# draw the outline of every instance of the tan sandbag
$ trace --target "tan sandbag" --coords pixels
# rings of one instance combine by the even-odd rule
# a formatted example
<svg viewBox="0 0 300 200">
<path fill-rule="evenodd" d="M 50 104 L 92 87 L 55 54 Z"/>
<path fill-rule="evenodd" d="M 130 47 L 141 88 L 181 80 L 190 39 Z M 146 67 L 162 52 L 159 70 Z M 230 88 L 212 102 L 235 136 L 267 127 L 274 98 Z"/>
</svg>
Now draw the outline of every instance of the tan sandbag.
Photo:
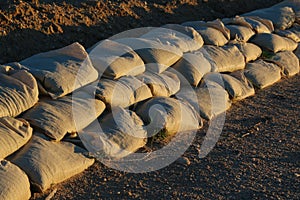
<svg viewBox="0 0 300 200">
<path fill-rule="evenodd" d="M 255 33 L 252 29 L 244 26 L 234 25 L 226 25 L 226 26 L 230 31 L 230 39 L 233 40 L 237 40 L 243 42 L 247 42 Z"/>
<path fill-rule="evenodd" d="M 5 158 L 15 152 L 19 149 L 29 141 L 32 135 L 32 128 L 31 128 L 29 123 L 23 119 L 16 119 L 9 117 L 0 118 L 0 160 Z"/>
<path fill-rule="evenodd" d="M 252 63 L 248 63 L 245 68 L 244 73 L 247 79 L 255 86 L 260 89 L 262 89 L 273 84 L 281 79 L 281 68 L 276 65 L 272 63 L 267 62 L 260 59 Z"/>
<path fill-rule="evenodd" d="M 82 155 L 86 151 L 77 146 L 67 142 L 56 142 L 50 141 L 44 136 L 34 133 L 33 137 L 27 145 L 26 145 L 12 157 L 11 156 L 10 161 L 21 168 L 28 176 L 30 180 L 32 187 L 33 191 L 42 192 L 48 189 L 53 185 L 61 182 L 85 170 L 94 163 L 94 159 L 89 159 Z"/>
<path fill-rule="evenodd" d="M 190 104 L 184 101 L 178 100 L 173 98 L 163 97 L 154 97 L 141 105 L 137 108 L 136 112 L 142 119 L 147 126 L 147 130 L 148 136 L 153 136 L 156 134 L 162 133 L 166 137 L 170 137 L 174 135 L 179 132 L 181 132 L 199 129 L 202 125 L 202 122 L 195 110 Z"/>
<path fill-rule="evenodd" d="M 276 31 L 276 35 L 277 34 L 281 36 L 286 37 L 290 39 L 294 40 L 294 41 L 299 43 L 300 41 L 300 24 L 298 24 L 294 23 L 292 27 L 289 29 L 284 30 L 280 30 Z"/>
<path fill-rule="evenodd" d="M 217 83 L 225 89 L 233 100 L 237 101 L 238 100 L 244 99 L 255 94 L 255 91 L 253 85 L 248 81 L 244 75 L 244 71 L 243 70 L 239 70 L 228 74 L 221 74 L 221 80 L 219 77 L 220 74 L 216 73 L 209 73 L 204 76 L 203 80 L 206 84 L 209 82 Z"/>
<path fill-rule="evenodd" d="M 91 123 L 103 112 L 105 108 L 105 104 L 100 100 L 96 99 L 92 96 L 82 93 L 82 96 L 80 93 L 76 93 L 76 95 L 63 97 L 56 100 L 49 99 L 47 98 L 42 100 L 35 106 L 24 114 L 23 118 L 29 121 L 32 126 L 38 128 L 41 132 L 45 134 L 54 140 L 59 141 L 68 133 L 73 133 L 81 130 L 86 127 Z"/>
<path fill-rule="evenodd" d="M 267 59 L 267 61 L 270 61 L 281 67 L 283 75 L 288 77 L 296 75 L 298 72 L 299 74 L 299 60 L 297 56 L 292 52 L 288 51 L 282 51 L 284 52 L 279 52 L 277 53 L 273 56 Z"/>
<path fill-rule="evenodd" d="M 97 98 L 102 100 L 109 107 L 115 107 L 119 106 L 124 108 L 149 98 L 153 96 L 152 95 L 150 88 L 144 83 L 135 77 L 131 76 L 124 76 L 117 80 L 101 79 L 99 81 L 96 85 L 92 87 L 87 87 L 83 89 L 89 91 L 89 93 L 94 93 Z"/>
<path fill-rule="evenodd" d="M 295 14 L 292 8 L 290 7 L 270 7 L 268 8 L 267 8 L 255 10 L 251 12 L 243 14 L 243 16 L 255 16 L 272 21 L 273 24 L 276 30 L 277 29 L 284 30 L 292 26 L 295 20 Z"/>
<path fill-rule="evenodd" d="M 34 77 L 28 72 L 24 70 L 14 70 L 7 66 L 7 67 L 3 66 L 1 70 L 5 73 L 0 73 L 0 81 L 1 79 L 0 86 L 0 117 L 9 116 L 14 117 L 18 115 L 27 110 L 36 104 L 38 100 L 38 86 L 36 81 Z"/>
<path fill-rule="evenodd" d="M 192 91 L 183 87 L 182 87 L 180 91 L 176 96 L 178 98 L 184 100 L 188 102 L 200 113 L 201 117 L 207 120 L 210 120 L 223 113 L 231 107 L 231 102 L 228 94 L 225 89 L 218 84 L 210 82 L 209 84 L 212 84 L 208 87 L 204 85 L 204 84 Z"/>
<path fill-rule="evenodd" d="M 296 17 L 296 20 L 294 20 L 298 23 L 300 23 L 300 4 L 299 0 L 285 0 L 280 3 L 276 4 L 273 6 L 271 7 L 275 8 L 290 7 L 292 8 L 295 13 Z"/>
<path fill-rule="evenodd" d="M 160 73 L 164 71 L 169 67 L 179 60 L 182 56 L 182 51 L 177 47 L 170 44 L 164 44 L 161 42 L 146 39 L 142 38 L 123 38 L 121 39 L 115 40 L 120 43 L 124 44 L 132 48 L 143 60 L 145 64 L 152 64 L 150 65 L 146 65 L 146 69 L 147 71 L 151 71 L 156 73 Z"/>
<path fill-rule="evenodd" d="M 99 157 L 103 159 L 119 159 L 129 155 L 145 145 L 147 141 L 147 133 L 143 126 L 143 121 L 132 111 L 124 109 L 120 107 L 115 107 L 111 113 L 94 122 L 89 126 L 82 131 L 79 132 L 79 135 L 84 145 L 88 149 L 92 156 Z"/>
<path fill-rule="evenodd" d="M 58 49 L 43 53 L 38 54 L 24 60 L 19 63 L 26 68 L 32 73 L 39 83 L 42 90 L 46 91 L 52 98 L 56 98 L 64 96 L 83 86 L 92 82 L 96 80 L 98 76 L 97 70 L 93 67 L 88 55 L 83 46 L 76 42 L 68 46 Z"/>
<path fill-rule="evenodd" d="M 186 22 L 181 25 L 185 26 L 192 27 L 197 31 L 199 32 L 202 37 L 204 41 L 204 44 L 209 45 L 223 46 L 224 45 L 229 41 L 230 37 L 230 32 L 224 25 L 221 20 L 215 20 L 213 21 L 208 22 L 200 21 L 194 21 Z"/>
<path fill-rule="evenodd" d="M 151 91 L 153 96 L 163 96 L 168 97 L 178 92 L 180 88 L 180 81 L 177 75 L 171 72 L 167 71 L 164 72 L 160 74 L 149 72 L 145 72 L 145 73 L 138 76 L 137 77 L 138 79 L 144 83 L 149 87 Z"/>
<path fill-rule="evenodd" d="M 234 44 L 240 51 L 244 56 L 245 58 L 245 62 L 248 63 L 249 61 L 253 61 L 260 57 L 262 53 L 262 51 L 260 47 L 252 43 L 238 43 Z"/>
<path fill-rule="evenodd" d="M 199 33 L 192 28 L 191 27 L 187 27 L 176 24 L 168 24 L 158 28 L 157 28 L 149 32 L 142 36 L 140 37 L 143 38 L 160 42 L 164 44 L 170 44 L 177 47 L 183 52 L 187 52 L 196 50 L 202 47 L 203 45 L 203 40 Z"/>
<path fill-rule="evenodd" d="M 0 160 L 0 199 L 5 200 L 27 200 L 31 198 L 30 184 L 29 180 L 27 176 L 20 168 L 6 160 Z"/>
<path fill-rule="evenodd" d="M 181 85 L 187 82 L 193 86 L 197 86 L 201 80 L 204 75 L 209 72 L 210 72 L 212 67 L 210 62 L 203 54 L 202 50 L 198 50 L 191 53 L 185 53 L 181 59 L 174 65 L 173 66 L 174 69 L 184 77 L 187 81 L 181 81 Z"/>
<path fill-rule="evenodd" d="M 143 73 L 145 70 L 145 66 L 143 61 L 140 57 L 134 50 L 127 46 L 111 40 L 106 39 L 106 40 L 101 41 L 94 45 L 91 49 L 89 54 L 91 61 L 93 65 L 97 70 L 100 76 L 109 78 L 116 79 L 122 76 L 128 75 L 132 75 L 134 76 Z"/>
<path fill-rule="evenodd" d="M 260 34 L 257 34 L 252 38 L 249 41 L 259 46 L 264 49 L 271 51 L 275 53 L 281 51 L 294 51 L 297 47 L 298 44 L 292 40 L 288 38 L 282 37 L 276 34 L 273 34 L 264 33 Z"/>
<path fill-rule="evenodd" d="M 233 18 L 226 18 L 222 19 L 222 21 L 226 26 L 229 25 L 234 25 L 243 26 L 249 28 L 250 28 L 257 33 L 270 33 L 274 31 L 274 28 L 272 23 L 270 20 L 262 19 L 261 18 L 252 16 L 253 17 L 245 17 L 237 16 Z"/>
<path fill-rule="evenodd" d="M 232 72 L 240 69 L 244 69 L 245 65 L 245 60 L 243 55 L 236 46 L 229 45 L 221 47 L 214 46 L 210 45 L 205 45 L 203 48 L 205 49 L 211 58 L 211 60 L 215 63 L 218 72 Z"/>
</svg>

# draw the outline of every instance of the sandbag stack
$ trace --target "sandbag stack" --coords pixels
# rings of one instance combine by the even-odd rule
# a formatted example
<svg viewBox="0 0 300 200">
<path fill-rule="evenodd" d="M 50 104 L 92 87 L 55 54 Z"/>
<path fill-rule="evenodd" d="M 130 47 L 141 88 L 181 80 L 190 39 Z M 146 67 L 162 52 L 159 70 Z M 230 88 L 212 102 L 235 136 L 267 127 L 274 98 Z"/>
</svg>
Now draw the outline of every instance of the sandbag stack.
<svg viewBox="0 0 300 200">
<path fill-rule="evenodd" d="M 82 171 L 93 164 L 94 160 L 85 156 L 88 150 L 99 158 L 120 159 L 133 153 L 147 144 L 147 138 L 160 134 L 160 139 L 170 139 L 179 132 L 194 131 L 202 127 L 203 123 L 202 119 L 213 120 L 230 108 L 233 102 L 244 99 L 255 94 L 255 90 L 267 87 L 280 80 L 282 76 L 289 77 L 299 74 L 300 42 L 300 8 L 298 1 L 288 0 L 272 7 L 251 12 L 240 16 L 207 22 L 201 21 L 192 21 L 179 24 L 169 24 L 156 28 L 146 29 L 135 37 L 125 38 L 107 39 L 96 44 L 87 51 L 78 42 L 63 48 L 38 54 L 19 62 L 6 64 L 0 67 L 0 146 L 0 199 L 30 199 L 30 182 L 32 191 L 42 192 L 54 185 Z M 86 149 L 76 146 L 82 141 Z"/>
</svg>

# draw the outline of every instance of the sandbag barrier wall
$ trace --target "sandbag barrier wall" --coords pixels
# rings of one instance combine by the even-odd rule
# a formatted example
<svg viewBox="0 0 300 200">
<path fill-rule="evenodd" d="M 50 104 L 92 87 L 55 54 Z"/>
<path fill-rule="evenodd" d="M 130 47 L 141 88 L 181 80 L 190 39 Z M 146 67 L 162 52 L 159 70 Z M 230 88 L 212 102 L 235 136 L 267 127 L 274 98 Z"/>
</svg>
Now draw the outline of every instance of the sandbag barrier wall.
<svg viewBox="0 0 300 200">
<path fill-rule="evenodd" d="M 170 24 L 138 34 L 138 38 L 109 40 L 102 41 L 89 50 L 90 56 L 80 44 L 75 43 L 64 48 L 36 55 L 17 63 L 10 63 L 0 67 L 1 82 L 0 87 L 0 145 L 0 199 L 29 199 L 32 191 L 43 192 L 52 186 L 84 170 L 93 164 L 94 160 L 83 155 L 87 151 L 77 145 L 78 141 L 74 139 L 78 130 L 83 134 L 92 132 L 99 122 L 104 134 L 109 140 L 103 143 L 103 155 L 115 158 L 121 158 L 145 145 L 147 137 L 158 127 L 162 126 L 167 136 L 172 136 L 178 132 L 201 128 L 202 122 L 198 115 L 209 120 L 230 108 L 232 102 L 243 99 L 255 94 L 255 89 L 261 89 L 271 85 L 283 77 L 289 77 L 299 73 L 300 47 L 300 2 L 295 0 L 287 0 L 272 7 L 251 12 L 240 16 L 207 22 L 199 21 L 187 22 L 180 25 Z M 156 122 L 148 115 L 152 105 L 160 105 L 172 113 L 172 117 L 157 114 Z M 212 110 L 210 97 L 212 93 L 217 95 L 217 103 L 223 105 Z M 84 116 L 79 125 L 74 123 L 73 113 Z M 189 94 L 184 88 L 192 86 L 197 98 Z M 184 110 L 184 117 L 176 110 L 177 106 Z M 103 78 L 96 82 L 98 74 L 103 74 Z M 179 118 L 184 119 L 174 126 L 174 122 Z M 146 49 L 137 49 L 139 45 L 146 46 Z M 221 72 L 222 82 L 217 78 Z M 112 116 L 112 108 L 116 116 Z M 113 120 L 117 116 L 120 121 Z M 136 135 L 128 134 L 133 131 Z M 74 110 L 71 105 L 76 105 Z M 132 110 L 126 110 L 129 106 Z"/>
</svg>

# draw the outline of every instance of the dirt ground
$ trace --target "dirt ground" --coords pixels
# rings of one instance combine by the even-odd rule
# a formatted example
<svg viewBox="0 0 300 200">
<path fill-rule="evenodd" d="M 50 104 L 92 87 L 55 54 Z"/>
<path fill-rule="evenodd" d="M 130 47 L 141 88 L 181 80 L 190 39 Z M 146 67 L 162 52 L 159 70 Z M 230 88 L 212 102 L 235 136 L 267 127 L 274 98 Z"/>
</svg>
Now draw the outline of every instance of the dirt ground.
<svg viewBox="0 0 300 200">
<path fill-rule="evenodd" d="M 53 199 L 151 199 L 155 198 L 164 199 L 299 199 L 300 177 L 300 129 L 299 125 L 300 101 L 300 75 L 289 79 L 283 79 L 278 83 L 264 90 L 258 91 L 255 96 L 234 104 L 227 114 L 225 126 L 217 145 L 209 155 L 203 159 L 198 158 L 198 152 L 207 127 L 201 130 L 195 139 L 194 143 L 184 155 L 190 160 L 191 164 L 174 163 L 166 168 L 151 173 L 135 174 L 120 172 L 106 167 L 98 162 L 83 173 L 61 184 L 55 186 L 44 194 L 34 194 L 33 199 L 44 199 L 53 189 L 57 189 Z M 147 26 L 157 26 L 168 23 L 179 23 L 190 20 L 210 20 L 237 15 L 252 10 L 273 5 L 281 0 L 251 0 L 247 1 L 235 0 L 183 0 L 161 1 L 148 0 L 144 1 L 136 0 L 115 1 L 75 0 L 66 1 L 34 0 L 30 1 L 12 0 L 0 1 L 0 64 L 9 62 L 18 61 L 37 53 L 65 46 L 73 42 L 78 41 L 86 47 L 89 47 L 98 41 L 128 29 Z"/>
</svg>

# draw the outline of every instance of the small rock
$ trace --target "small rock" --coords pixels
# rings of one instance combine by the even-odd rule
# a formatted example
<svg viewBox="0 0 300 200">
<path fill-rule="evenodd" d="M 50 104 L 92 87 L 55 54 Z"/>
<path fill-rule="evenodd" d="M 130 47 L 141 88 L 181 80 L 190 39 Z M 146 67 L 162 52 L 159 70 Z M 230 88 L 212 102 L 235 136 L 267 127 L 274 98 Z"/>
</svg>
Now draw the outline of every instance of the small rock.
<svg viewBox="0 0 300 200">
<path fill-rule="evenodd" d="M 179 158 L 178 158 L 176 162 L 180 164 L 185 165 L 187 166 L 191 164 L 190 160 L 186 157 L 181 157 Z"/>
</svg>

